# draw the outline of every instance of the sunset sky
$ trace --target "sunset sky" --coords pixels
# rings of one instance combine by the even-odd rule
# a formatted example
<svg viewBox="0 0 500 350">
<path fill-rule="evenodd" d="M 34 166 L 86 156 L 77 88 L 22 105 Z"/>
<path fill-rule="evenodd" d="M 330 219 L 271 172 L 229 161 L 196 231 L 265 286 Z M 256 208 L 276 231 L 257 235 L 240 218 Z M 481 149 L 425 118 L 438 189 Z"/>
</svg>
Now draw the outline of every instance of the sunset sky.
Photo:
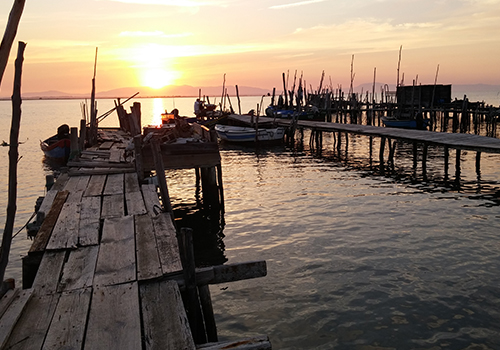
<svg viewBox="0 0 500 350">
<path fill-rule="evenodd" d="M 400 72 L 407 86 L 418 76 L 418 83 L 433 84 L 439 64 L 438 84 L 500 84 L 500 0 L 218 0 L 27 0 L 16 39 L 27 43 L 23 75 L 23 92 L 37 92 L 55 90 L 73 93 L 84 93 L 90 90 L 96 46 L 99 50 L 96 83 L 98 91 L 140 86 L 160 87 L 166 85 L 219 86 L 225 73 L 227 85 L 251 86 L 269 89 L 282 87 L 282 72 L 302 74 L 308 86 L 317 88 L 323 70 L 327 84 L 348 87 L 350 83 L 351 60 L 354 54 L 355 85 L 372 82 L 375 68 L 377 82 L 396 84 L 399 47 L 403 46 Z M 9 94 L 12 88 L 13 62 L 17 49 L 16 43 L 11 51 L 11 60 L 3 79 L 0 94 Z M 1 0 L 0 5 L 0 28 L 5 28 L 13 0 Z"/>
</svg>

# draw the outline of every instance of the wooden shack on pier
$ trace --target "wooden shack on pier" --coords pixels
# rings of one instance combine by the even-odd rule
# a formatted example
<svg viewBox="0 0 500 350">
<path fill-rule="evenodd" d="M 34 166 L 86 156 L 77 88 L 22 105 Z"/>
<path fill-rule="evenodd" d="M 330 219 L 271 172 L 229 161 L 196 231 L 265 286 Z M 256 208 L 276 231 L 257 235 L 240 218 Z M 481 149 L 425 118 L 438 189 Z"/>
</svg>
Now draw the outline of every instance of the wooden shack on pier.
<svg viewBox="0 0 500 350">
<path fill-rule="evenodd" d="M 397 86 L 396 96 L 398 105 L 404 107 L 411 107 L 411 106 L 427 108 L 442 106 L 450 103 L 451 99 L 452 85 L 426 85 L 404 86 Z"/>
</svg>

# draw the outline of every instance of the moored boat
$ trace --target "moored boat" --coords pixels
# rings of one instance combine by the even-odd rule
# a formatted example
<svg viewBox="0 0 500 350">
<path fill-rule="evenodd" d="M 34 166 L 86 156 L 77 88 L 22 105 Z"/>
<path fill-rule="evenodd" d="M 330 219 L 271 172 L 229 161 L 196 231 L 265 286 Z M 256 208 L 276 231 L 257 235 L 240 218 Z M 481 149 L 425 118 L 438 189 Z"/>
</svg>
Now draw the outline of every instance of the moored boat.
<svg viewBox="0 0 500 350">
<path fill-rule="evenodd" d="M 416 118 L 402 117 L 394 116 L 396 117 L 382 117 L 381 119 L 383 123 L 386 127 L 391 127 L 400 128 L 413 129 L 426 130 L 430 123 L 430 119 L 423 118 L 420 112 Z"/>
<path fill-rule="evenodd" d="M 43 141 L 40 141 L 40 146 L 46 157 L 61 159 L 68 159 L 70 155 L 71 147 L 70 139 L 69 134 L 69 126 L 63 123 L 58 129 L 58 133 Z"/>
<path fill-rule="evenodd" d="M 215 124 L 215 130 L 219 138 L 222 140 L 230 142 L 244 142 L 248 143 L 253 142 L 264 142 L 279 141 L 283 140 L 284 136 L 284 127 L 268 128 L 262 128 L 256 129 L 251 127 L 229 126 L 230 125 Z"/>
</svg>

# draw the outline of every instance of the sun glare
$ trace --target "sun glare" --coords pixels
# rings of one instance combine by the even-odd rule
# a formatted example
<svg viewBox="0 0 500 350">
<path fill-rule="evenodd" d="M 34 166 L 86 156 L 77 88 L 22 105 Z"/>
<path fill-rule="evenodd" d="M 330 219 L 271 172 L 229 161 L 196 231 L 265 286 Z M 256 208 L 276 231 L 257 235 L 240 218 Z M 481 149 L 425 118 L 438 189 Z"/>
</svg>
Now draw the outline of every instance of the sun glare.
<svg viewBox="0 0 500 350">
<path fill-rule="evenodd" d="M 162 88 L 169 85 L 173 84 L 176 78 L 176 72 L 169 71 L 159 68 L 153 69 L 148 69 L 143 72 L 142 83 L 144 85 L 156 89 Z"/>
</svg>

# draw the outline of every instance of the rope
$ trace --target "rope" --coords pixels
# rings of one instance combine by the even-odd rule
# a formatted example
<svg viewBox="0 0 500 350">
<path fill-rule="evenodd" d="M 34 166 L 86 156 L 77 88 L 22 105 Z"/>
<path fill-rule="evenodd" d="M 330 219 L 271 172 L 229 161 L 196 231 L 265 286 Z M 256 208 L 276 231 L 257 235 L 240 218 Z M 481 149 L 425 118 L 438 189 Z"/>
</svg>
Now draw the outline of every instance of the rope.
<svg viewBox="0 0 500 350">
<path fill-rule="evenodd" d="M 35 211 L 23 227 L 19 229 L 20 230 L 16 232 L 12 237 L 13 238 L 17 236 L 29 223 L 35 216 L 37 214 Z"/>
</svg>

